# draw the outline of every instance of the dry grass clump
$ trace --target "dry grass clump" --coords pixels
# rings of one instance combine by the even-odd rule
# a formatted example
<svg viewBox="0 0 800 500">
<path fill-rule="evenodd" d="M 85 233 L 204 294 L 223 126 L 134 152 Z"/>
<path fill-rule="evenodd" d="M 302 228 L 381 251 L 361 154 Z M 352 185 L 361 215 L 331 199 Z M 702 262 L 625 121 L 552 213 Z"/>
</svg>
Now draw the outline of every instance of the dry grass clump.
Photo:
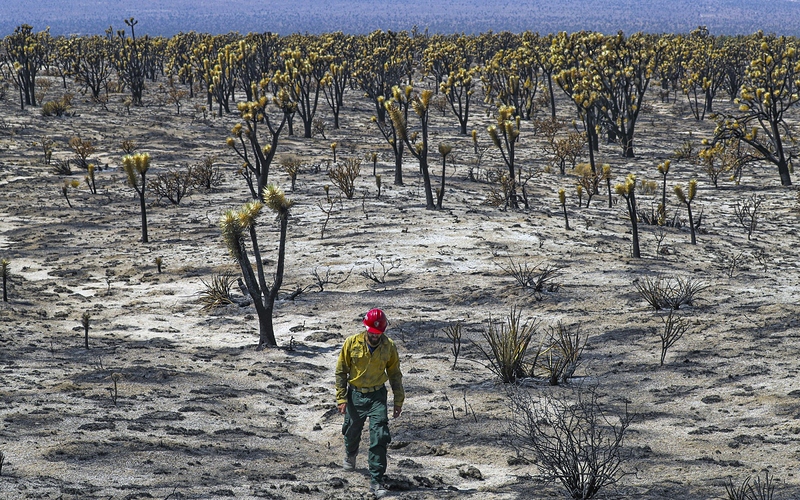
<svg viewBox="0 0 800 500">
<path fill-rule="evenodd" d="M 698 294 L 711 286 L 696 278 L 666 277 L 660 275 L 655 277 L 645 277 L 634 281 L 634 285 L 639 293 L 655 310 L 668 309 L 678 309 L 683 305 L 692 306 Z"/>
</svg>

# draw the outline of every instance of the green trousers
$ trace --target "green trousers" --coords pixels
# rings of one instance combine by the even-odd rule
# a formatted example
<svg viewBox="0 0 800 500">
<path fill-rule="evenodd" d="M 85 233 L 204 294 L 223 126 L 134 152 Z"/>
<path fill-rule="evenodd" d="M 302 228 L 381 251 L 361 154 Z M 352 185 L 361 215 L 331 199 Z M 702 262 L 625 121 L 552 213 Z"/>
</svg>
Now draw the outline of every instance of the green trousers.
<svg viewBox="0 0 800 500">
<path fill-rule="evenodd" d="M 353 455 L 358 452 L 361 435 L 365 421 L 369 417 L 370 444 L 368 456 L 368 465 L 372 482 L 382 483 L 387 466 L 387 446 L 391 441 L 387 410 L 387 390 L 385 387 L 376 391 L 363 394 L 352 389 L 348 389 L 348 395 L 344 422 L 342 430 L 347 455 Z"/>
</svg>

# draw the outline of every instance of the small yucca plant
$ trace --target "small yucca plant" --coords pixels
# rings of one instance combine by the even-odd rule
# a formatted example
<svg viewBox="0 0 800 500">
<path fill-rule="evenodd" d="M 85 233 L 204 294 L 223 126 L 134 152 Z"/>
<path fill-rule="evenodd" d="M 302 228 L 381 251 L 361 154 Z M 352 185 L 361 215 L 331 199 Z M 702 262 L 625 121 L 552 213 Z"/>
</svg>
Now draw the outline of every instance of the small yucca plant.
<svg viewBox="0 0 800 500">
<path fill-rule="evenodd" d="M 484 338 L 489 346 L 489 351 L 485 350 L 481 345 L 476 344 L 489 363 L 488 368 L 493 372 L 498 375 L 503 383 L 510 383 L 525 375 L 524 363 L 528 347 L 537 326 L 537 322 L 527 322 L 521 325 L 520 316 L 514 307 L 504 322 L 497 323 L 489 319 L 487 329 L 483 334 Z"/>
<path fill-rule="evenodd" d="M 636 178 L 634 174 L 629 174 L 624 183 L 617 184 L 615 187 L 616 192 L 626 200 L 628 214 L 632 227 L 632 254 L 634 258 L 641 258 L 640 251 L 638 233 L 638 225 L 635 193 L 636 185 Z"/>
<path fill-rule="evenodd" d="M 127 175 L 128 182 L 135 190 L 139 196 L 142 224 L 142 242 L 147 244 L 148 240 L 146 209 L 145 197 L 146 181 L 146 173 L 150 165 L 150 155 L 147 153 L 138 153 L 133 155 L 126 155 L 123 159 L 123 168 Z"/>
<path fill-rule="evenodd" d="M 85 348 L 89 350 L 89 336 L 90 320 L 91 316 L 89 312 L 84 312 L 81 318 L 81 323 L 84 329 L 84 334 Z"/>
<path fill-rule="evenodd" d="M 688 213 L 690 230 L 691 244 L 696 245 L 695 225 L 694 225 L 692 209 L 691 205 L 696 195 L 697 189 L 697 182 L 695 178 L 689 181 L 688 192 L 685 193 L 683 189 L 679 184 L 675 186 L 674 191 L 679 200 L 686 205 Z"/>
<path fill-rule="evenodd" d="M 569 224 L 566 206 L 566 192 L 562 187 L 558 192 L 560 204 L 561 204 L 564 215 L 565 221 L 565 228 L 567 231 L 571 229 Z"/>
</svg>

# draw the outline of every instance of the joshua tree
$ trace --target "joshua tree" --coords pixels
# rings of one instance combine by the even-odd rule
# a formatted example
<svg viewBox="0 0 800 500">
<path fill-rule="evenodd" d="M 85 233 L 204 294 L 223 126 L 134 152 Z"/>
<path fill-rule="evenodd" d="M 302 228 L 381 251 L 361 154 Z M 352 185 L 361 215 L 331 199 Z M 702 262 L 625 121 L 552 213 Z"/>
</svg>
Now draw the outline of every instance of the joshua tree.
<svg viewBox="0 0 800 500">
<path fill-rule="evenodd" d="M 608 164 L 603 164 L 601 168 L 602 168 L 602 177 L 606 182 L 608 194 L 608 208 L 613 208 L 613 203 L 611 185 L 611 166 Z"/>
<path fill-rule="evenodd" d="M 69 180 L 65 179 L 62 186 L 61 190 L 63 195 L 68 203 L 68 207 L 72 208 L 72 206 L 68 196 L 68 190 L 70 187 L 75 188 L 79 187 L 79 182 L 76 180 Z"/>
<path fill-rule="evenodd" d="M 492 125 L 488 128 L 488 132 L 495 146 L 500 150 L 503 159 L 509 171 L 509 181 L 511 184 L 509 190 L 509 202 L 512 208 L 518 208 L 518 204 L 516 188 L 515 152 L 516 144 L 519 138 L 520 130 L 520 116 L 516 114 L 515 107 L 502 105 L 498 110 L 497 125 Z"/>
<path fill-rule="evenodd" d="M 272 120 L 266 109 L 270 101 L 266 95 L 266 89 L 269 84 L 269 80 L 265 79 L 261 83 L 255 101 L 241 102 L 237 105 L 244 123 L 236 124 L 232 130 L 232 137 L 227 138 L 227 145 L 232 148 L 242 161 L 244 166 L 240 169 L 240 173 L 247 183 L 253 199 L 258 199 L 268 182 L 269 169 L 276 153 L 280 135 L 290 116 L 296 108 L 296 104 L 291 101 L 288 93 L 281 88 L 270 102 L 282 112 L 280 120 Z M 259 129 L 261 125 L 266 125 L 266 132 L 267 144 L 262 146 L 259 136 Z"/>
<path fill-rule="evenodd" d="M 414 61 L 415 51 L 413 45 L 413 41 L 406 32 L 376 31 L 360 39 L 357 49 L 358 55 L 354 60 L 352 75 L 354 83 L 374 102 L 376 110 L 377 122 L 386 123 L 386 111 L 385 102 L 391 94 L 393 86 L 398 86 L 405 82 L 410 82 L 414 67 Z"/>
<path fill-rule="evenodd" d="M 410 103 L 420 121 L 420 128 L 419 132 L 409 133 L 406 117 L 399 106 L 390 101 L 386 103 L 386 109 L 397 132 L 398 137 L 405 143 L 411 153 L 419 162 L 421 172 L 423 176 L 423 181 L 426 199 L 426 209 L 431 210 L 436 208 L 434 201 L 429 171 L 428 158 L 429 109 L 433 92 L 427 89 L 412 97 Z M 394 101 L 404 100 L 403 93 L 398 87 L 393 87 Z M 409 88 L 405 93 L 406 100 L 411 93 Z M 421 131 L 421 140 L 417 140 L 419 134 Z"/>
<path fill-rule="evenodd" d="M 278 84 L 283 86 L 289 93 L 293 102 L 297 103 L 296 110 L 304 125 L 304 137 L 309 139 L 312 135 L 312 126 L 322 90 L 332 85 L 332 77 L 328 70 L 331 58 L 325 54 L 316 39 L 311 37 L 304 37 L 302 43 L 292 49 L 281 52 L 281 58 L 285 61 L 283 70 L 276 71 L 273 78 Z"/>
<path fill-rule="evenodd" d="M 384 138 L 390 146 L 395 160 L 395 169 L 394 184 L 398 186 L 403 186 L 402 163 L 405 143 L 402 139 L 393 119 L 381 121 L 377 116 L 373 116 L 372 121 L 378 128 Z M 395 97 L 387 100 L 380 98 L 386 109 L 393 108 L 397 108 L 396 115 L 398 112 L 403 119 L 402 124 L 407 123 L 409 105 L 412 88 L 409 84 L 401 91 L 395 93 Z M 377 165 L 374 163 L 374 171 Z"/>
<path fill-rule="evenodd" d="M 85 348 L 89 350 L 89 336 L 90 320 L 91 316 L 89 312 L 83 312 L 81 319 L 81 323 L 84 329 L 84 338 Z"/>
<path fill-rule="evenodd" d="M 675 186 L 674 191 L 679 200 L 687 206 L 691 238 L 691 244 L 696 245 L 695 226 L 693 220 L 692 208 L 691 207 L 692 202 L 695 197 L 697 189 L 697 182 L 695 178 L 689 181 L 688 189 L 688 193 L 685 193 L 680 185 Z"/>
<path fill-rule="evenodd" d="M 335 130 L 340 128 L 339 115 L 344 106 L 344 94 L 351 80 L 352 72 L 352 61 L 356 59 L 353 50 L 353 36 L 338 32 L 324 35 L 323 44 L 327 53 L 332 59 L 329 66 L 327 77 L 329 84 L 322 87 L 323 94 L 333 115 Z"/>
<path fill-rule="evenodd" d="M 444 94 L 446 99 L 458 120 L 461 134 L 466 136 L 470 110 L 470 103 L 475 85 L 475 75 L 479 72 L 477 67 L 468 69 L 462 68 L 455 69 L 449 74 L 447 80 L 441 84 L 440 89 Z"/>
<path fill-rule="evenodd" d="M 132 105 L 141 106 L 146 74 L 145 62 L 148 51 L 152 50 L 151 44 L 147 36 L 142 39 L 137 39 L 135 35 L 135 27 L 139 22 L 132 17 L 123 21 L 130 29 L 130 38 L 126 37 L 124 30 L 118 31 L 115 41 L 115 52 L 114 63 L 120 78 L 128 87 L 131 91 Z"/>
<path fill-rule="evenodd" d="M 91 194 L 97 194 L 97 191 L 95 179 L 95 172 L 96 168 L 94 164 L 89 164 L 87 167 L 87 174 L 84 178 L 86 183 L 90 190 Z"/>
<path fill-rule="evenodd" d="M 561 204 L 564 215 L 565 221 L 565 229 L 569 230 L 571 229 L 569 225 L 568 216 L 566 206 L 566 195 L 565 191 L 562 187 L 558 192 L 560 204 Z"/>
<path fill-rule="evenodd" d="M 636 200 L 635 195 L 636 180 L 635 175 L 629 174 L 624 183 L 617 184 L 615 187 L 616 192 L 626 200 L 628 213 L 632 227 L 632 254 L 634 258 L 640 258 L 640 253 L 638 232 Z"/>
<path fill-rule="evenodd" d="M 262 196 L 265 201 L 255 200 L 246 204 L 238 210 L 229 210 L 223 215 L 221 223 L 222 235 L 231 254 L 240 266 L 247 291 L 253 300 L 259 319 L 259 341 L 257 350 L 277 346 L 272 321 L 272 314 L 277 296 L 282 283 L 283 276 L 288 218 L 293 202 L 286 198 L 283 192 L 274 185 L 267 185 Z M 267 285 L 256 232 L 257 219 L 264 205 L 276 212 L 280 227 L 279 245 L 276 272 L 272 286 Z M 249 234 L 255 269 L 253 267 L 245 243 L 245 234 Z"/>
<path fill-rule="evenodd" d="M 715 118 L 717 125 L 712 143 L 729 140 L 735 138 L 751 146 L 757 158 L 776 165 L 782 185 L 791 186 L 791 161 L 800 154 L 795 147 L 796 141 L 784 116 L 800 101 L 800 57 L 795 39 L 790 37 L 777 37 L 760 33 L 756 37 L 760 47 L 746 70 L 740 97 L 735 101 L 740 105 L 737 113 L 719 113 Z"/>
<path fill-rule="evenodd" d="M 451 153 L 452 149 L 452 145 L 448 143 L 439 143 L 439 151 L 442 158 L 442 170 L 441 185 L 437 192 L 437 209 L 442 209 L 442 204 L 444 193 L 445 188 L 446 170 L 446 162 L 447 156 Z"/>
<path fill-rule="evenodd" d="M 13 70 L 10 74 L 19 91 L 21 109 L 26 105 L 37 106 L 36 92 L 36 74 L 44 66 L 44 62 L 48 59 L 52 40 L 48 29 L 37 33 L 33 33 L 33 27 L 26 23 L 17 27 L 12 34 L 5 37 L 2 44 L 6 58 Z"/>
<path fill-rule="evenodd" d="M 128 182 L 135 190 L 139 196 L 140 202 L 142 225 L 141 223 L 142 233 L 142 242 L 147 244 L 148 240 L 145 196 L 146 182 L 146 173 L 150 164 L 150 157 L 148 153 L 139 154 L 123 156 L 123 167 L 127 175 Z"/>
</svg>

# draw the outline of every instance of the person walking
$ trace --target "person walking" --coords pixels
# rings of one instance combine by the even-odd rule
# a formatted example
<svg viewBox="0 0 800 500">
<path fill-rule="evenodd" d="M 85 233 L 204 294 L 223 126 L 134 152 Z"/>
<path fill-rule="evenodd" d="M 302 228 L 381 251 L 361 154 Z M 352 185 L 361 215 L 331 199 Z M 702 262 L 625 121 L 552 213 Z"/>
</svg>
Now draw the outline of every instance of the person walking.
<svg viewBox="0 0 800 500">
<path fill-rule="evenodd" d="M 387 466 L 387 446 L 391 441 L 388 418 L 386 381 L 390 383 L 393 395 L 393 418 L 401 416 L 405 394 L 403 389 L 399 358 L 395 343 L 384 333 L 389 323 L 386 316 L 381 309 L 371 309 L 362 320 L 366 330 L 346 338 L 339 355 L 335 372 L 336 403 L 340 414 L 344 414 L 343 434 L 345 447 L 344 470 L 355 471 L 356 459 L 364 423 L 369 418 L 370 443 L 368 457 L 368 464 L 370 475 L 370 489 L 377 499 L 387 494 L 383 481 Z"/>
</svg>

